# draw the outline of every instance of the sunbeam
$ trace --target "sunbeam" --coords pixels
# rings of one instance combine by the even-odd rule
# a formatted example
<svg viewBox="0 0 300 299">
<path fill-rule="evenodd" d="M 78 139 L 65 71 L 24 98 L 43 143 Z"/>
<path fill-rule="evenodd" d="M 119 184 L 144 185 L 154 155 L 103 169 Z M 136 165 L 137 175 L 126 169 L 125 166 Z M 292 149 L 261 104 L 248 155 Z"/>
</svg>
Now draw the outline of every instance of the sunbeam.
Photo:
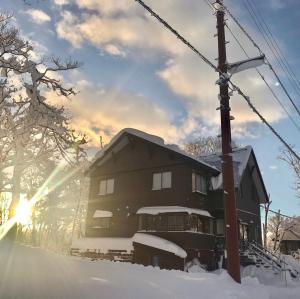
<svg viewBox="0 0 300 299">
<path fill-rule="evenodd" d="M 35 204 L 37 203 L 45 197 L 45 195 L 51 192 L 57 188 L 73 176 L 85 166 L 79 166 L 74 169 L 64 177 L 59 177 L 59 175 L 63 169 L 66 165 L 66 162 L 61 162 L 53 171 L 43 184 L 29 201 L 24 200 L 20 201 L 16 208 L 15 215 L 6 222 L 0 227 L 0 240 L 2 240 L 10 230 L 16 223 L 28 224 L 30 220 L 32 210 Z"/>
</svg>

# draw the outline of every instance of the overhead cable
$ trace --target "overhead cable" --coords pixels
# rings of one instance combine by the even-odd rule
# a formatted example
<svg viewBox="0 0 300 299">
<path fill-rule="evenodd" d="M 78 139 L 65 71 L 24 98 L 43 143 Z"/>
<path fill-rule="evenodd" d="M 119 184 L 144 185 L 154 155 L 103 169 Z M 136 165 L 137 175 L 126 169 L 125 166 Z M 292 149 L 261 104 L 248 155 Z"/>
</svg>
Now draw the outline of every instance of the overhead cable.
<svg viewBox="0 0 300 299">
<path fill-rule="evenodd" d="M 300 111 L 288 91 L 284 85 L 282 81 L 279 77 L 272 65 L 268 60 L 266 56 L 265 56 L 266 58 L 265 59 L 267 64 L 272 72 L 276 78 L 279 84 L 288 98 L 294 108 L 300 117 Z M 237 19 L 225 5 L 223 5 L 224 8 L 228 14 L 231 18 L 236 24 L 240 29 L 252 43 L 254 47 L 256 47 L 260 53 L 265 55 L 259 46 L 254 40 L 251 36 L 240 23 Z"/>
<path fill-rule="evenodd" d="M 260 119 L 273 133 L 298 160 L 300 161 L 300 157 L 298 155 L 280 135 L 268 122 L 262 115 L 255 107 L 250 100 L 248 96 L 244 94 L 242 90 L 230 80 L 229 74 L 225 74 L 216 66 L 199 51 L 189 42 L 181 35 L 170 25 L 156 13 L 147 5 L 141 0 L 133 0 L 137 2 L 170 31 L 180 40 L 185 44 L 195 53 L 207 64 L 217 72 L 219 72 L 221 81 L 219 80 L 219 84 L 227 84 L 228 81 L 232 86 L 232 90 L 237 91 L 238 94 L 242 96 L 252 110 Z"/>
</svg>

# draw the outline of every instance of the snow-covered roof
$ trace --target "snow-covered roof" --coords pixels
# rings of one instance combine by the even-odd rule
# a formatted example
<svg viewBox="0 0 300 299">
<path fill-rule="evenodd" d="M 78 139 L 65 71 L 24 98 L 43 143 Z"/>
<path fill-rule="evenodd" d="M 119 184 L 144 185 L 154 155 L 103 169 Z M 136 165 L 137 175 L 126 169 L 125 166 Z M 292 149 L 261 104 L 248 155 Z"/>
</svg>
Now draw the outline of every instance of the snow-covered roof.
<svg viewBox="0 0 300 299">
<path fill-rule="evenodd" d="M 177 153 L 205 166 L 215 172 L 220 172 L 217 168 L 212 165 L 207 163 L 203 160 L 201 158 L 197 159 L 179 148 L 179 146 L 174 144 L 165 144 L 164 139 L 155 135 L 152 135 L 142 131 L 136 129 L 130 128 L 124 128 L 112 138 L 110 142 L 101 150 L 96 154 L 95 159 L 93 164 L 97 163 L 98 160 L 103 158 L 108 151 L 114 146 L 116 146 L 116 150 L 120 149 L 125 146 L 128 142 L 121 143 L 117 145 L 117 142 L 123 134 L 129 134 L 137 137 L 157 145 L 169 150 Z"/>
<path fill-rule="evenodd" d="M 233 164 L 234 172 L 234 177 L 235 185 L 238 186 L 240 182 L 242 176 L 245 170 L 252 151 L 252 147 L 250 146 L 245 146 L 247 147 L 240 148 L 233 150 L 232 155 Z M 215 167 L 221 171 L 222 169 L 222 163 L 221 158 L 219 155 L 213 154 L 212 155 L 204 156 L 199 157 L 204 160 L 208 163 L 215 166 Z M 222 187 L 222 174 L 220 174 L 220 175 L 216 177 L 212 177 L 212 185 L 214 190 L 219 189 Z"/>
<path fill-rule="evenodd" d="M 260 203 L 268 202 L 268 195 L 254 154 L 251 146 L 245 146 L 245 147 L 234 149 L 232 153 L 233 166 L 234 174 L 234 178 L 235 186 L 239 187 L 242 177 L 248 164 L 251 171 L 251 175 L 259 197 Z M 206 162 L 211 164 L 220 170 L 222 170 L 222 163 L 220 155 L 210 155 L 208 156 L 201 156 Z M 217 190 L 222 189 L 223 181 L 222 177 L 222 173 L 215 177 L 211 177 L 211 179 L 213 190 Z"/>
<path fill-rule="evenodd" d="M 210 213 L 208 211 L 199 209 L 185 207 L 177 206 L 151 206 L 149 207 L 143 207 L 139 209 L 136 213 L 137 214 L 147 214 L 156 215 L 164 213 L 181 213 L 196 214 L 207 217 L 212 217 Z"/>
<path fill-rule="evenodd" d="M 112 217 L 113 213 L 112 215 L 112 212 L 103 210 L 96 210 L 94 213 L 93 218 L 101 218 Z"/>
<path fill-rule="evenodd" d="M 132 240 L 131 238 L 82 238 L 78 239 L 74 239 L 72 243 L 71 248 L 77 249 L 81 252 L 85 252 L 88 250 L 96 250 L 102 253 L 108 253 L 109 250 L 126 250 L 128 254 L 129 252 L 130 254 L 133 249 Z"/>
<path fill-rule="evenodd" d="M 182 258 L 186 258 L 188 256 L 187 255 L 186 251 L 176 244 L 160 237 L 148 234 L 142 233 L 137 233 L 133 236 L 132 240 L 133 242 L 145 245 L 151 247 L 159 249 L 165 251 L 170 252 Z"/>
</svg>

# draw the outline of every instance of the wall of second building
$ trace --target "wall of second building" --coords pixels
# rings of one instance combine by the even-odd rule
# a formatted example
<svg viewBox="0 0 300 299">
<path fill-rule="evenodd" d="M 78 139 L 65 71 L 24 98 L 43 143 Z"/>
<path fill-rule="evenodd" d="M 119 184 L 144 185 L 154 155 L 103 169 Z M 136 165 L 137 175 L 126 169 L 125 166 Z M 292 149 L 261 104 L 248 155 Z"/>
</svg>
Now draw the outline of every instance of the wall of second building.
<svg viewBox="0 0 300 299">
<path fill-rule="evenodd" d="M 237 214 L 238 222 L 248 224 L 250 239 L 254 240 L 260 243 L 262 242 L 261 225 L 260 205 L 260 201 L 252 178 L 250 166 L 247 166 L 242 177 L 240 184 L 235 193 L 236 200 Z M 224 219 L 224 215 L 223 194 L 222 190 L 213 191 L 210 195 L 211 201 L 210 200 L 212 215 L 217 219 Z"/>
<path fill-rule="evenodd" d="M 96 168 L 91 174 L 90 190 L 87 221 L 92 218 L 95 210 L 104 210 L 112 212 L 111 226 L 107 229 L 87 229 L 86 236 L 108 236 L 125 237 L 132 236 L 137 230 L 137 224 L 138 220 L 135 214 L 139 208 L 147 206 L 154 206 L 175 205 L 206 209 L 208 204 L 208 196 L 192 192 L 192 170 L 196 169 L 200 172 L 206 173 L 200 168 L 198 163 L 192 163 L 186 160 L 179 155 L 149 142 L 136 138 L 130 137 L 130 142 L 122 149 L 114 154 L 112 158 Z M 152 185 L 153 173 L 161 172 L 172 171 L 172 185 L 170 189 L 152 190 Z M 114 190 L 113 194 L 105 195 L 99 195 L 99 185 L 101 180 L 114 178 Z"/>
</svg>

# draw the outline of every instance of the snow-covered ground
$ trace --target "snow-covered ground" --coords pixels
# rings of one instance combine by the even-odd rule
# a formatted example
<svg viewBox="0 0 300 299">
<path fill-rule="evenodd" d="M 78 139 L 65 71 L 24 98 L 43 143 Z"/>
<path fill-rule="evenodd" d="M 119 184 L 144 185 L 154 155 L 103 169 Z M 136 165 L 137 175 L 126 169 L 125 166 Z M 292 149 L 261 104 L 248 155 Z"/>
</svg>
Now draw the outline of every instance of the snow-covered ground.
<svg viewBox="0 0 300 299">
<path fill-rule="evenodd" d="M 61 256 L 38 249 L 16 245 L 10 246 L 4 246 L 0 244 L 0 299 L 43 299 L 48 298 L 79 299 L 116 299 L 120 298 L 125 299 L 143 298 L 141 299 L 184 298 L 191 299 L 195 298 L 250 299 L 293 299 L 300 298 L 300 284 L 287 279 L 287 288 L 284 277 L 273 277 L 271 273 L 266 274 L 262 269 L 252 268 L 243 269 L 244 276 L 241 286 L 234 282 L 225 271 L 218 273 L 188 273 L 180 271 L 171 271 L 117 262 L 101 261 L 93 261 L 75 257 Z M 250 277 L 256 274 L 258 278 Z M 258 281 L 267 283 L 267 285 L 262 284 Z"/>
</svg>

